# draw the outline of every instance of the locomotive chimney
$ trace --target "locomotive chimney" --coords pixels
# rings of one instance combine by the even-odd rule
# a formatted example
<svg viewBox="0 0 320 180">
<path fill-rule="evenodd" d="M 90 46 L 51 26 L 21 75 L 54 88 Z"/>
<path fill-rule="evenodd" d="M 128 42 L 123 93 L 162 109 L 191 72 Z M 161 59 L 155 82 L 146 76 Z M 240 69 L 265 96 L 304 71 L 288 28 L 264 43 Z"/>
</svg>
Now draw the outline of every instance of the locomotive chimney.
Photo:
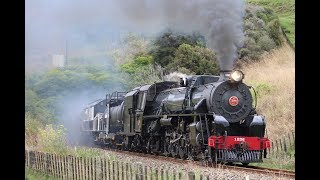
<svg viewBox="0 0 320 180">
<path fill-rule="evenodd" d="M 228 80 L 232 71 L 233 70 L 221 70 L 220 72 L 220 76 L 219 81 L 223 81 Z"/>
</svg>

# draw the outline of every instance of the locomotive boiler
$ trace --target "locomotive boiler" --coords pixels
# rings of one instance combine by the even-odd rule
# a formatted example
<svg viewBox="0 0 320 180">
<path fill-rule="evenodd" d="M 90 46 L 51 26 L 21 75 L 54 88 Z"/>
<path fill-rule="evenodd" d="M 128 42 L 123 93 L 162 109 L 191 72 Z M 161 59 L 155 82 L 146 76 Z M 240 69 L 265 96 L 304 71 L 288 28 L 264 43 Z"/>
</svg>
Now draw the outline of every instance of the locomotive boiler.
<svg viewBox="0 0 320 180">
<path fill-rule="evenodd" d="M 91 104 L 85 109 L 82 120 L 81 131 L 94 138 L 94 142 L 107 146 L 125 150 L 156 154 L 184 159 L 200 159 L 218 162 L 239 162 L 246 164 L 253 162 L 262 162 L 263 157 L 266 157 L 267 150 L 270 146 L 270 142 L 265 136 L 266 121 L 264 117 L 256 113 L 250 88 L 243 82 L 244 74 L 240 71 L 221 71 L 220 76 L 208 75 L 197 75 L 189 76 L 179 82 L 167 81 L 137 87 L 128 92 L 115 92 L 111 94 L 107 94 L 105 98 Z"/>
</svg>

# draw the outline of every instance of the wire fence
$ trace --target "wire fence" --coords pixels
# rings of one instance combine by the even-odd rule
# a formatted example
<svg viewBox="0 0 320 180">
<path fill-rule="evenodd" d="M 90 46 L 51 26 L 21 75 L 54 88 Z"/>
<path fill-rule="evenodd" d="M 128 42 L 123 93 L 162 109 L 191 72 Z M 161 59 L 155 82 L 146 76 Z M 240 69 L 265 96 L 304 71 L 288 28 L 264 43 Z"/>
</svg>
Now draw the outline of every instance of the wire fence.
<svg viewBox="0 0 320 180">
<path fill-rule="evenodd" d="M 151 167 L 140 164 L 135 163 L 121 162 L 101 157 L 77 157 L 69 155 L 66 156 L 62 155 L 52 154 L 34 151 L 25 150 L 25 166 L 33 170 L 49 175 L 53 176 L 55 178 L 62 179 L 97 180 L 161 180 L 183 180 L 181 179 L 195 180 L 196 176 L 194 172 L 190 171 L 177 171 L 174 169 L 167 169 Z M 209 175 L 200 174 L 198 179 L 209 180 Z"/>
</svg>

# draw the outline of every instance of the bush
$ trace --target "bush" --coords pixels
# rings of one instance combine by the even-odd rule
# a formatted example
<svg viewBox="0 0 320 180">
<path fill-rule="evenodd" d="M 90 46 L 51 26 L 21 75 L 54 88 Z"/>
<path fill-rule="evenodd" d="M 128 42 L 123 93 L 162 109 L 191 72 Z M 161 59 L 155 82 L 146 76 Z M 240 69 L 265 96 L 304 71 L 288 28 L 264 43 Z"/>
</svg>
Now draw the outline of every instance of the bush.
<svg viewBox="0 0 320 180">
<path fill-rule="evenodd" d="M 43 129 L 43 125 L 37 120 L 30 115 L 30 113 L 25 113 L 25 146 L 29 148 L 33 148 L 37 147 L 38 143 L 38 134 L 40 129 Z"/>
<path fill-rule="evenodd" d="M 176 71 L 180 68 L 184 68 L 190 70 L 192 74 L 193 73 L 198 74 L 203 74 L 207 73 L 212 74 L 217 74 L 219 70 L 217 62 L 215 53 L 211 50 L 207 48 L 196 46 L 194 47 L 188 44 L 183 44 L 181 45 L 180 45 L 175 54 L 175 58 L 173 62 L 168 65 L 168 68 L 172 71 Z"/>
<path fill-rule="evenodd" d="M 150 55 L 142 55 L 135 57 L 133 60 L 121 65 L 121 70 L 127 73 L 132 74 L 133 74 L 138 71 L 144 66 L 148 66 L 148 65 L 152 64 L 153 60 L 153 57 Z"/>
<path fill-rule="evenodd" d="M 261 83 L 257 85 L 255 89 L 257 94 L 257 98 L 259 99 L 263 96 L 267 94 L 271 94 L 269 93 L 271 92 L 273 88 L 272 85 L 270 85 L 266 83 Z"/>
<path fill-rule="evenodd" d="M 66 154 L 68 149 L 67 147 L 66 136 L 66 129 L 63 125 L 55 126 L 51 124 L 47 125 L 46 125 L 44 129 L 39 129 L 39 140 L 38 144 L 39 150 L 44 152 L 62 154 Z"/>
<path fill-rule="evenodd" d="M 257 44 L 259 45 L 257 46 L 260 46 L 262 50 L 266 51 L 270 51 L 270 50 L 275 48 L 276 46 L 275 42 L 269 37 L 269 36 L 265 35 L 263 36 L 259 39 Z"/>
<path fill-rule="evenodd" d="M 269 51 L 280 46 L 284 40 L 281 31 L 278 17 L 273 13 L 271 9 L 268 9 L 263 7 L 248 5 L 246 8 L 246 14 L 244 20 L 244 26 L 243 24 L 244 30 L 245 38 L 243 47 L 239 49 L 239 54 L 241 59 L 245 61 L 252 60 L 258 60 L 265 51 Z"/>
<path fill-rule="evenodd" d="M 278 46 L 282 45 L 283 39 L 283 37 L 282 32 L 280 28 L 280 24 L 278 19 L 273 19 L 275 20 L 270 21 L 267 25 L 268 32 L 271 39 L 272 38 L 275 42 L 277 46 Z"/>
</svg>

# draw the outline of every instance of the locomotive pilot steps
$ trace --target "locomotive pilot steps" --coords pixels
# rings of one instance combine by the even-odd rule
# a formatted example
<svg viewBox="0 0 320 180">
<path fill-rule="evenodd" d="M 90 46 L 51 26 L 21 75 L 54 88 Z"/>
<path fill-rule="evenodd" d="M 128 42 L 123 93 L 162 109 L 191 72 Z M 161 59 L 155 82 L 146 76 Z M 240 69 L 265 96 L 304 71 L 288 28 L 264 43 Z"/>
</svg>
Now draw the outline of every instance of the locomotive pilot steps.
<svg viewBox="0 0 320 180">
<path fill-rule="evenodd" d="M 198 75 L 190 76 L 180 82 L 166 81 L 137 87 L 128 92 L 116 92 L 106 95 L 106 99 L 102 99 L 92 103 L 85 109 L 81 121 L 81 130 L 85 135 L 93 137 L 94 141 L 102 145 L 125 150 L 142 152 L 182 158 L 197 159 L 219 162 L 239 162 L 246 164 L 253 162 L 262 162 L 263 157 L 266 157 L 267 150 L 270 146 L 270 142 L 265 136 L 265 120 L 263 116 L 256 114 L 250 89 L 243 81 L 244 76 L 241 71 L 221 72 L 220 76 L 206 75 Z"/>
</svg>

